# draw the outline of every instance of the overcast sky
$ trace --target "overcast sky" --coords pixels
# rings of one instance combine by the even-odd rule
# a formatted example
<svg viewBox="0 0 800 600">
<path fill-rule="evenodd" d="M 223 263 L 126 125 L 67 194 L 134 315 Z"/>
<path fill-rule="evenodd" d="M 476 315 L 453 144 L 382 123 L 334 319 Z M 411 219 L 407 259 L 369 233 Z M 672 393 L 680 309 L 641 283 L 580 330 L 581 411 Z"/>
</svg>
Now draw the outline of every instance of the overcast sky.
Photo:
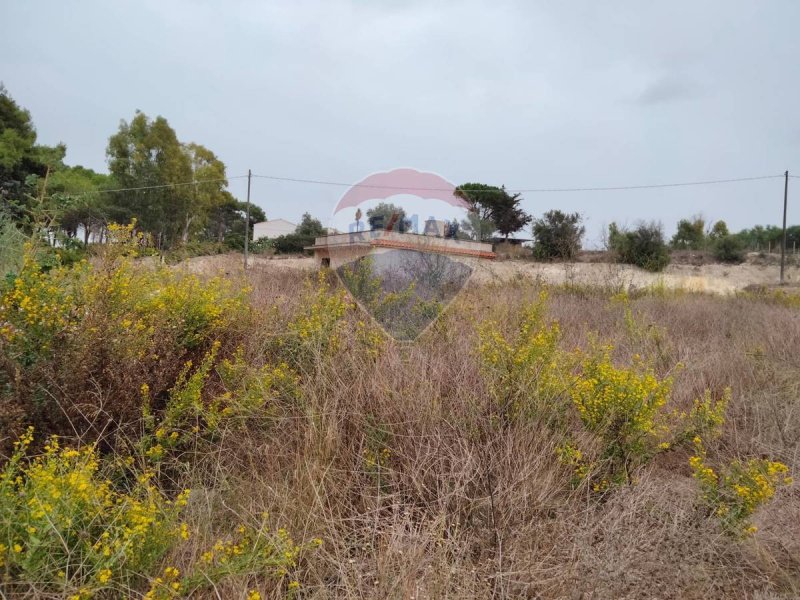
<svg viewBox="0 0 800 600">
<path fill-rule="evenodd" d="M 31 111 L 42 144 L 67 143 L 67 162 L 106 171 L 105 146 L 122 119 L 129 120 L 137 109 L 167 118 L 181 140 L 205 144 L 227 164 L 229 176 L 247 173 L 350 182 L 380 171 L 406 166 L 437 173 L 456 184 L 472 180 L 517 189 L 636 185 L 781 174 L 786 168 L 800 175 L 800 2 L 695 1 L 646 2 L 365 1 L 205 2 L 140 0 L 136 2 L 3 0 L 0 6 L 0 79 L 19 103 Z M 653 190 L 525 194 L 524 207 L 536 216 L 553 207 L 583 213 L 592 240 L 609 221 L 661 220 L 669 232 L 677 219 L 701 212 L 708 220 L 725 219 L 733 229 L 781 222 L 783 180 Z M 326 219 L 343 188 L 257 179 L 253 184 L 253 198 L 270 217 L 297 220 L 304 210 Z M 800 179 L 790 180 L 790 221 L 800 222 Z M 242 179 L 231 181 L 231 191 L 243 200 L 245 187 Z"/>
</svg>

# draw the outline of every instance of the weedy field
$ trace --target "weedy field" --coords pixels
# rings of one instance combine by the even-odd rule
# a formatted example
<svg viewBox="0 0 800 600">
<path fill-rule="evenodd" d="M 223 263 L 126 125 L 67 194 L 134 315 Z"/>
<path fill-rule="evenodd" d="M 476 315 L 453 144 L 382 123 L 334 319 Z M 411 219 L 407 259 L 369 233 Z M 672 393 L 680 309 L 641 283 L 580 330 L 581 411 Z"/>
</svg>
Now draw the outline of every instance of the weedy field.
<svg viewBox="0 0 800 600">
<path fill-rule="evenodd" d="M 792 483 L 800 439 L 800 301 L 789 295 L 772 293 L 714 296 L 655 288 L 628 295 L 621 289 L 574 285 L 544 287 L 526 279 L 470 285 L 423 336 L 413 344 L 392 342 L 355 306 L 330 272 L 301 277 L 297 271 L 256 266 L 244 277 L 234 269 L 206 276 L 138 261 L 124 242 L 88 263 L 45 268 L 31 251 L 21 271 L 3 284 L 0 306 L 0 446 L 0 595 L 9 598 L 249 598 L 790 598 L 800 594 L 800 495 Z"/>
</svg>

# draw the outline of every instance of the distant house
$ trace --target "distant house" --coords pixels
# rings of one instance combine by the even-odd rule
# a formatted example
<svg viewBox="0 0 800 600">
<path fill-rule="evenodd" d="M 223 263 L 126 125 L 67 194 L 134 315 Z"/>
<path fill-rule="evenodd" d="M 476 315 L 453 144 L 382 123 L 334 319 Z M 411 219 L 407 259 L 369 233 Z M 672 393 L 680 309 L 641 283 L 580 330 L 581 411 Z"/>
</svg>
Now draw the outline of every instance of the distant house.
<svg viewBox="0 0 800 600">
<path fill-rule="evenodd" d="M 357 232 L 316 237 L 314 245 L 304 248 L 313 252 L 318 263 L 323 266 L 331 266 L 331 258 L 337 265 L 354 260 L 371 253 L 383 253 L 393 250 L 414 250 L 427 253 L 449 255 L 477 259 L 495 259 L 491 244 L 440 237 L 433 235 L 422 235 L 380 230 Z"/>
<path fill-rule="evenodd" d="M 263 238 L 273 239 L 281 236 L 290 234 L 295 232 L 297 225 L 283 219 L 275 219 L 253 224 L 253 240 L 257 240 Z"/>
</svg>

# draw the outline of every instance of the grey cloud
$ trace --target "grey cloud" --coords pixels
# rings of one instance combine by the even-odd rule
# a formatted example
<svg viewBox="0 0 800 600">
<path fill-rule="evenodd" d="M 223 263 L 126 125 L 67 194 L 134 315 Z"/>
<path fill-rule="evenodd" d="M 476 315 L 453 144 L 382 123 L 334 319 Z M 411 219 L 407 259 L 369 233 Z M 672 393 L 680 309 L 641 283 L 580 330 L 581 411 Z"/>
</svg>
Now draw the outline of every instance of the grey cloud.
<svg viewBox="0 0 800 600">
<path fill-rule="evenodd" d="M 232 177 L 246 172 L 327 181 L 357 181 L 368 174 L 401 166 L 436 172 L 451 182 L 478 181 L 515 188 L 580 188 L 750 177 L 799 168 L 793 118 L 800 103 L 800 80 L 789 76 L 800 54 L 800 1 L 776 0 L 768 5 L 747 0 L 676 0 L 660 3 L 620 0 L 612 7 L 594 0 L 537 3 L 520 0 L 466 0 L 371 2 L 356 0 L 231 0 L 144 0 L 61 2 L 57 0 L 0 1 L 0 76 L 12 95 L 32 113 L 42 143 L 67 142 L 67 162 L 105 170 L 105 145 L 122 118 L 130 120 L 136 108 L 167 118 L 181 139 L 205 144 L 224 160 Z M 598 238 L 601 223 L 656 219 L 671 229 L 679 219 L 702 211 L 710 219 L 724 218 L 733 229 L 781 221 L 782 185 L 768 180 L 741 184 L 619 192 L 523 195 L 525 208 L 537 216 L 552 208 L 582 212 Z M 339 187 L 257 180 L 253 184 L 253 197 L 271 217 L 297 221 L 305 210 L 324 219 L 343 192 Z M 242 179 L 231 179 L 231 192 L 242 198 L 247 189 Z"/>
</svg>

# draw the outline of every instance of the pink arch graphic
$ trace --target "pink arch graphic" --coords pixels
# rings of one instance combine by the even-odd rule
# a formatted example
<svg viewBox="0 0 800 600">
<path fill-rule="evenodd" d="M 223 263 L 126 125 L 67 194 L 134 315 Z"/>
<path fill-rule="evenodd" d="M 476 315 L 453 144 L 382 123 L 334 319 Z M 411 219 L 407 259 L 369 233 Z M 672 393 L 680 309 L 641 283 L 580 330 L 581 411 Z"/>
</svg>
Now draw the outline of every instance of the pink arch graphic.
<svg viewBox="0 0 800 600">
<path fill-rule="evenodd" d="M 408 168 L 399 168 L 392 171 L 372 174 L 355 184 L 344 194 L 335 207 L 333 214 L 348 208 L 356 207 L 368 200 L 385 199 L 395 195 L 404 194 L 413 195 L 423 198 L 440 200 L 456 207 L 468 209 L 469 205 L 464 200 L 453 195 L 455 186 L 437 174 L 426 172 L 422 172 Z"/>
</svg>

